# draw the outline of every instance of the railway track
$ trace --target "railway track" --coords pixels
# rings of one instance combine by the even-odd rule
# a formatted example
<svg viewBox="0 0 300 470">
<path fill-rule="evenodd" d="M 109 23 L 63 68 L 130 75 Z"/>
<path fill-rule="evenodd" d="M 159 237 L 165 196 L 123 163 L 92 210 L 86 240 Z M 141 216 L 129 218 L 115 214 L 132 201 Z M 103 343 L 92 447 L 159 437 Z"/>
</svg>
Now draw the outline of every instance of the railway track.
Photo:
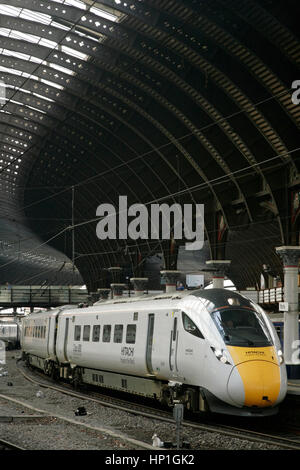
<svg viewBox="0 0 300 470">
<path fill-rule="evenodd" d="M 38 371 L 34 371 L 34 377 L 18 365 L 19 372 L 28 380 L 42 387 L 48 388 L 83 400 L 95 402 L 103 406 L 106 406 L 130 413 L 166 422 L 174 425 L 174 421 L 171 411 L 167 411 L 157 407 L 134 403 L 123 399 L 89 391 L 85 393 L 74 391 L 69 384 L 58 385 L 43 375 Z M 285 435 L 280 435 L 270 432 L 262 432 L 249 428 L 227 425 L 216 422 L 212 424 L 208 422 L 203 423 L 195 422 L 195 418 L 192 419 L 184 419 L 183 426 L 206 432 L 218 433 L 222 435 L 258 443 L 278 446 L 282 449 L 300 450 L 300 438 L 296 438 L 298 430 L 300 433 L 300 428 L 294 428 L 293 434 L 289 436 Z M 37 379 L 36 375 L 42 378 Z"/>
<path fill-rule="evenodd" d="M 9 441 L 5 440 L 1 438 L 0 439 L 0 451 L 12 450 L 17 451 L 22 451 L 27 450 Z"/>
</svg>

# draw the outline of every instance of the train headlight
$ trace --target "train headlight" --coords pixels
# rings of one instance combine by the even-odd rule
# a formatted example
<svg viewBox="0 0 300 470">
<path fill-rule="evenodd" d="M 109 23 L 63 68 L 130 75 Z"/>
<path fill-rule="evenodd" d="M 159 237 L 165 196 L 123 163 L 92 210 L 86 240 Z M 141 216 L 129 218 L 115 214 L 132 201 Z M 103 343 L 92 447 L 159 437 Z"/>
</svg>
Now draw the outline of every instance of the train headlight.
<svg viewBox="0 0 300 470">
<path fill-rule="evenodd" d="M 282 350 L 278 350 L 277 353 L 279 361 L 279 363 L 280 365 L 284 363 L 284 359 L 283 352 Z"/>
<path fill-rule="evenodd" d="M 226 355 L 225 351 L 217 348 L 211 347 L 212 350 L 219 361 L 224 364 L 231 364 L 228 359 Z"/>
</svg>

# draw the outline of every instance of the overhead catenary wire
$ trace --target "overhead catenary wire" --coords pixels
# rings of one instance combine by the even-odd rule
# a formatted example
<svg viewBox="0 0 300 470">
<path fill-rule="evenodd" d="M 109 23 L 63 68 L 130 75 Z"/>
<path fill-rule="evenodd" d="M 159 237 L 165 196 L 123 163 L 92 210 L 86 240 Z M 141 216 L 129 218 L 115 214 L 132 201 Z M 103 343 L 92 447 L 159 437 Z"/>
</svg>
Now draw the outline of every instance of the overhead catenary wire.
<svg viewBox="0 0 300 470">
<path fill-rule="evenodd" d="M 195 132 L 190 132 L 178 138 L 173 138 L 168 142 L 159 146 L 157 146 L 145 152 L 119 164 L 105 170 L 99 173 L 77 183 L 71 185 L 59 187 L 62 190 L 33 202 L 22 207 L 23 210 L 55 197 L 63 193 L 71 190 L 73 186 L 77 188 L 96 179 L 104 176 L 112 172 L 114 172 L 139 160 L 140 160 L 153 153 L 161 150 L 177 142 L 180 142 L 195 135 Z M 218 124 L 224 120 L 228 120 L 235 116 L 246 112 L 246 110 L 240 110 L 204 126 L 196 129 L 198 131 L 202 131 Z M 253 105 L 257 106 L 285 94 L 289 93 L 292 90 L 288 90 L 263 100 L 261 100 Z M 49 187 L 43 186 L 38 189 L 48 189 L 59 188 L 57 187 Z M 288 155 L 291 151 L 290 151 L 273 158 L 279 158 L 283 156 Z M 265 162 L 261 161 L 252 165 L 253 167 L 261 165 Z M 35 187 L 29 188 L 25 186 L 21 189 L 30 190 L 36 189 Z M 234 173 L 226 173 L 227 176 L 232 176 Z M 209 180 L 206 184 L 210 184 Z"/>
<path fill-rule="evenodd" d="M 197 191 L 200 187 L 205 186 L 209 183 L 210 184 L 216 184 L 220 182 L 223 182 L 224 178 L 228 178 L 230 175 L 227 174 L 220 177 L 213 179 L 208 182 L 204 182 L 189 188 L 169 194 L 163 197 L 144 203 L 145 206 L 152 204 L 186 192 Z M 29 253 L 34 251 L 44 245 L 49 243 L 56 238 L 67 231 L 73 230 L 75 228 L 91 223 L 96 222 L 104 218 L 102 217 L 98 217 L 82 222 L 72 225 L 66 227 L 41 244 L 29 251 Z M 272 161 L 286 154 L 281 154 L 269 158 L 259 163 L 261 164 Z M 253 165 L 251 165 L 232 173 L 239 173 L 247 169 L 251 169 Z M 16 258 L 3 265 L 0 265 L 0 269 L 3 267 L 16 261 L 19 258 Z M 288 152 L 290 153 L 295 152 L 300 150 L 300 147 L 292 150 Z M 117 216 L 120 212 L 116 213 Z"/>
<path fill-rule="evenodd" d="M 300 146 L 294 149 L 284 153 L 269 158 L 259 163 L 253 164 L 243 168 L 235 171 L 210 180 L 211 181 L 205 181 L 194 186 L 178 191 L 162 196 L 150 201 L 142 203 L 145 206 L 163 201 L 175 196 L 175 197 L 186 193 L 191 193 L 197 191 L 203 187 L 207 186 L 208 184 L 212 185 L 219 184 L 223 183 L 228 177 L 236 175 L 252 168 L 258 165 L 270 162 L 294 152 L 300 151 Z M 78 227 L 101 220 L 104 217 L 96 217 L 87 221 L 81 222 L 69 227 L 69 229 Z M 123 212 L 116 212 L 115 215 L 118 215 Z"/>
</svg>

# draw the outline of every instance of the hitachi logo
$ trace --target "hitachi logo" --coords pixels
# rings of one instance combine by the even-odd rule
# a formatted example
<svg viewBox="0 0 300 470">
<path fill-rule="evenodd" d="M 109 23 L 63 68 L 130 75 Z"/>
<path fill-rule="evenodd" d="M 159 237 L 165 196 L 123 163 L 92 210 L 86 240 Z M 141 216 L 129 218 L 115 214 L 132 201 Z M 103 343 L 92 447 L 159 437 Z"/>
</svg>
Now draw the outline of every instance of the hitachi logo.
<svg viewBox="0 0 300 470">
<path fill-rule="evenodd" d="M 244 354 L 249 355 L 257 355 L 264 356 L 265 354 L 265 352 L 261 351 L 246 351 L 246 353 Z"/>
</svg>

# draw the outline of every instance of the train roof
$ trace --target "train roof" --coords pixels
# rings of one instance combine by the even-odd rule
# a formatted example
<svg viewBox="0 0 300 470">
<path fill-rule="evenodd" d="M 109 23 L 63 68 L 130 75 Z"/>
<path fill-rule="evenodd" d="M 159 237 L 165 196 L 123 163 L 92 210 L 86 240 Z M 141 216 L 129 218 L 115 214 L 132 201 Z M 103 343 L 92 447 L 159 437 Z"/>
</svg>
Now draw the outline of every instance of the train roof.
<svg viewBox="0 0 300 470">
<path fill-rule="evenodd" d="M 122 297 L 118 299 L 104 300 L 96 302 L 93 306 L 99 306 L 116 304 L 138 302 L 162 300 L 179 300 L 191 295 L 201 300 L 208 301 L 206 306 L 209 310 L 228 305 L 244 307 L 250 307 L 253 305 L 250 299 L 245 297 L 238 292 L 220 288 L 213 288 L 211 289 L 200 289 L 180 291 L 155 295 L 142 295 L 142 296 L 126 298 Z"/>
<path fill-rule="evenodd" d="M 114 310 L 123 305 L 130 306 L 128 305 L 139 303 L 140 308 L 142 303 L 145 308 L 148 302 L 158 302 L 160 307 L 164 307 L 167 300 L 178 301 L 193 297 L 204 303 L 206 308 L 210 312 L 224 306 L 253 308 L 253 304 L 250 299 L 247 298 L 237 292 L 226 289 L 214 289 L 200 289 L 180 291 L 169 293 L 165 293 L 157 295 L 143 295 L 135 297 L 121 297 L 117 299 L 103 300 L 99 301 L 88 307 L 79 308 L 79 305 L 65 305 L 46 312 L 41 311 L 30 314 L 30 317 L 46 313 L 55 315 L 59 313 L 69 314 L 69 310 L 75 311 L 79 313 L 84 311 L 85 313 L 94 312 L 99 307 L 110 307 Z"/>
</svg>

